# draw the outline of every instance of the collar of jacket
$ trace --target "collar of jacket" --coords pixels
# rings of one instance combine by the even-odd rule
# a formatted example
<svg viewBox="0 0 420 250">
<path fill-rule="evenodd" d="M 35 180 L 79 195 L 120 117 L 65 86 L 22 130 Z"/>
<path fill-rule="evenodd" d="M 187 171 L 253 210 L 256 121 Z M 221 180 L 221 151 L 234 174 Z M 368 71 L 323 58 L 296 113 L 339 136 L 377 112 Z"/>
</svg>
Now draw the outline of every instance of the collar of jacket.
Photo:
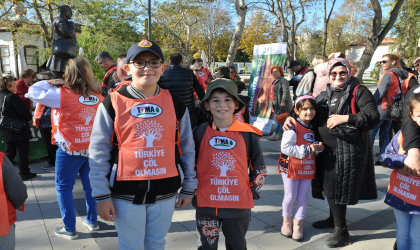
<svg viewBox="0 0 420 250">
<path fill-rule="evenodd" d="M 337 114 L 343 114 L 344 104 L 346 104 L 349 97 L 351 93 L 355 86 L 360 84 L 358 79 L 354 77 L 351 77 L 350 83 L 348 84 L 342 89 L 343 93 L 338 106 L 337 109 Z M 327 101 L 330 101 L 333 93 L 334 91 L 332 88 L 330 83 L 328 83 L 327 86 L 326 90 L 327 94 Z"/>
</svg>

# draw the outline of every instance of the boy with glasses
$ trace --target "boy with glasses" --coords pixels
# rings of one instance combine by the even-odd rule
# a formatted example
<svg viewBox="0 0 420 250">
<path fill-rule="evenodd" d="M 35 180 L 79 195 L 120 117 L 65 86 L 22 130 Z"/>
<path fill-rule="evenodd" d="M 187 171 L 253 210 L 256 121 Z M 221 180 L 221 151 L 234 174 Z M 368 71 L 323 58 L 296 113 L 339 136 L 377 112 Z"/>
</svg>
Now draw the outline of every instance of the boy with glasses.
<svg viewBox="0 0 420 250">
<path fill-rule="evenodd" d="M 161 88 L 156 84 L 166 67 L 163 63 L 164 58 L 160 47 L 155 43 L 144 40 L 131 46 L 127 54 L 125 69 L 132 78 L 131 86 L 124 85 L 117 91 L 110 94 L 98 107 L 93 128 L 89 150 L 90 158 L 92 195 L 96 198 L 99 216 L 105 220 L 114 222 L 118 233 L 119 249 L 164 249 L 166 236 L 172 219 L 174 208 L 183 208 L 190 203 L 197 187 L 196 172 L 194 168 L 195 152 L 188 110 L 181 99 L 167 90 Z M 177 203 L 177 192 L 182 186 Z"/>
</svg>

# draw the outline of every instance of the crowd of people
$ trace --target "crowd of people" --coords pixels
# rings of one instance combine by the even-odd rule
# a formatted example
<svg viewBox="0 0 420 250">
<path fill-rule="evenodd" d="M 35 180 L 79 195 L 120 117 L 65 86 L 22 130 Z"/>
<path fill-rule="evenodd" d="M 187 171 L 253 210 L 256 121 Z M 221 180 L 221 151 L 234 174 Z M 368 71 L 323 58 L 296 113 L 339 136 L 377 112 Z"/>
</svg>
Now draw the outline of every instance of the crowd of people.
<svg viewBox="0 0 420 250">
<path fill-rule="evenodd" d="M 167 67 L 161 48 L 154 42 L 144 40 L 133 45 L 115 62 L 108 52 L 101 52 L 94 60 L 106 71 L 101 84 L 95 80 L 90 62 L 81 56 L 68 60 L 62 79 L 49 72 L 37 75 L 31 70 L 24 70 L 17 82 L 10 76 L 0 79 L 1 120 L 0 133 L 6 145 L 6 153 L 0 153 L 0 214 L 5 220 L 0 220 L 0 249 L 14 249 L 16 209 L 23 209 L 27 195 L 24 181 L 37 177 L 30 170 L 28 161 L 30 133 L 29 122 L 40 128 L 49 159 L 44 169 L 55 174 L 56 191 L 64 225 L 53 230 L 56 236 L 71 240 L 77 239 L 76 217 L 72 192 L 76 177 L 80 175 L 86 201 L 86 216 L 82 223 L 91 231 L 99 230 L 98 216 L 104 220 L 114 222 L 118 237 L 119 249 L 164 249 L 166 236 L 175 210 L 184 208 L 191 203 L 196 210 L 196 224 L 198 235 L 197 249 L 217 249 L 220 227 L 225 237 L 226 249 L 246 250 L 245 236 L 249 226 L 254 200 L 258 200 L 267 175 L 267 171 L 260 143 L 262 132 L 250 124 L 250 115 L 247 106 L 251 98 L 240 94 L 246 88 L 235 67 L 219 67 L 214 78 L 201 59 L 194 59 L 189 69 L 185 67 L 182 54 L 171 54 Z M 288 67 L 295 75 L 287 81 L 282 67 L 272 66 L 270 70 L 273 80 L 270 90 L 273 117 L 288 113 L 285 123 L 274 120 L 274 133 L 266 138 L 273 141 L 281 140 L 279 167 L 284 186 L 281 235 L 299 242 L 305 238 L 303 228 L 310 187 L 313 198 L 327 199 L 330 210 L 329 218 L 312 223 L 315 228 L 332 228 L 333 232 L 324 243 L 329 247 L 340 247 L 351 242 L 346 222 L 347 205 L 356 205 L 360 200 L 374 200 L 378 197 L 375 180 L 375 164 L 393 169 L 385 203 L 394 208 L 397 224 L 395 249 L 420 249 L 420 200 L 416 200 L 420 178 L 420 88 L 417 82 L 420 58 L 414 62 L 414 71 L 402 66 L 398 54 L 385 54 L 381 63 L 384 73 L 374 94 L 355 77 L 357 64 L 346 60 L 344 53 L 334 53 L 328 58 L 318 56 L 313 59 L 311 68 L 293 60 Z M 373 143 L 379 130 L 379 161 L 374 161 Z M 398 108 L 403 117 L 397 119 L 389 112 Z M 19 174 L 12 167 L 17 154 Z M 33 118 L 31 113 L 33 102 L 37 102 Z M 401 106 L 393 104 L 401 98 Z M 392 125 L 395 136 L 389 133 Z"/>
</svg>

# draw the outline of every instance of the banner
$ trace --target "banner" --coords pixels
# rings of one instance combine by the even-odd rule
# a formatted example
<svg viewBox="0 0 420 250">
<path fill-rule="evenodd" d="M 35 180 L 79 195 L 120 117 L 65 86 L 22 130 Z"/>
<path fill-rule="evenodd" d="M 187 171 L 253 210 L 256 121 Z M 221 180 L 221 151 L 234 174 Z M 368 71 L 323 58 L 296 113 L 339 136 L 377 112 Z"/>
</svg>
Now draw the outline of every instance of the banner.
<svg viewBox="0 0 420 250">
<path fill-rule="evenodd" d="M 248 95 L 251 99 L 248 107 L 251 115 L 250 119 L 250 123 L 259 129 L 265 134 L 270 134 L 273 122 L 272 103 L 269 98 L 271 85 L 274 80 L 270 70 L 275 66 L 281 66 L 284 70 L 285 66 L 287 49 L 287 43 L 274 43 L 272 44 L 255 45 L 254 48 L 253 57 L 250 80 L 248 90 Z"/>
<path fill-rule="evenodd" d="M 32 121 L 30 121 L 30 127 L 31 133 L 33 138 L 30 140 L 29 153 L 29 161 L 30 161 L 42 158 L 48 156 L 48 152 L 42 140 L 41 134 L 39 128 L 32 125 Z M 5 152 L 6 150 L 6 144 L 5 144 L 0 136 L 1 141 L 0 146 L 0 152 Z M 17 155 L 14 160 L 17 161 Z"/>
</svg>

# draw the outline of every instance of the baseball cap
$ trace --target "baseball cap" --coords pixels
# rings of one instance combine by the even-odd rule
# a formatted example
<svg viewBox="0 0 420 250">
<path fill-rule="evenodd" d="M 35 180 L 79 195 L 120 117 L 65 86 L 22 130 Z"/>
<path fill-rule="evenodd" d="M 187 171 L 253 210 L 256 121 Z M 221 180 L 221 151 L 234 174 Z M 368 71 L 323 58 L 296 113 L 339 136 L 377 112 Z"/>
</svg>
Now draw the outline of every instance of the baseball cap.
<svg viewBox="0 0 420 250">
<path fill-rule="evenodd" d="M 293 68 L 294 66 L 301 65 L 300 61 L 294 60 L 295 61 L 291 61 L 289 66 L 287 67 L 289 68 Z"/>
<path fill-rule="evenodd" d="M 164 61 L 164 57 L 162 52 L 158 44 L 155 43 L 147 40 L 143 40 L 138 43 L 133 44 L 129 49 L 127 53 L 126 63 L 128 64 L 130 61 L 134 60 L 136 56 L 142 52 L 147 51 L 149 51 L 157 55 L 163 61 Z"/>
<path fill-rule="evenodd" d="M 204 101 L 208 101 L 209 98 L 212 93 L 215 89 L 222 89 L 229 93 L 232 96 L 237 100 L 239 101 L 239 108 L 235 110 L 234 114 L 235 113 L 236 113 L 243 109 L 245 105 L 238 96 L 237 93 L 237 87 L 235 83 L 229 79 L 222 78 L 218 78 L 218 79 L 211 81 L 209 85 L 207 86 L 205 96 L 200 104 L 200 109 L 207 114 L 211 114 L 211 112 L 206 110 L 204 106 Z"/>
</svg>

